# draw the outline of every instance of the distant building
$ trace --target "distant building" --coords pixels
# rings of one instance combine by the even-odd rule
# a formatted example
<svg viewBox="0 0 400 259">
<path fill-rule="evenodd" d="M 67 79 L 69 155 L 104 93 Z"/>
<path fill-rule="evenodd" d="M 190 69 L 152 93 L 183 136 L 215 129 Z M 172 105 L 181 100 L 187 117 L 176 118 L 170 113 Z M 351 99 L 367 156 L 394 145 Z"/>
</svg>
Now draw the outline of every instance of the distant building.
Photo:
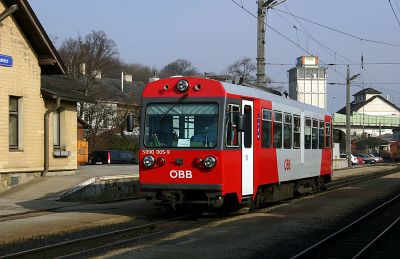
<svg viewBox="0 0 400 259">
<path fill-rule="evenodd" d="M 350 104 L 351 113 L 362 113 L 367 115 L 388 116 L 398 117 L 400 112 L 399 108 L 394 104 L 382 96 L 381 92 L 375 89 L 371 88 L 367 88 L 361 90 L 353 95 L 355 100 Z M 336 113 L 346 114 L 346 107 L 344 107 Z"/>
<path fill-rule="evenodd" d="M 393 125 L 387 127 L 384 125 L 392 124 L 390 120 L 397 124 L 400 117 L 400 109 L 394 104 L 382 96 L 381 92 L 372 88 L 367 88 L 361 90 L 353 95 L 354 97 L 354 101 L 350 103 L 350 110 L 353 122 L 353 126 L 350 133 L 355 137 L 364 133 L 371 136 L 381 136 L 387 134 L 392 134 Z M 346 107 L 343 107 L 335 113 L 345 115 L 346 113 Z M 372 125 L 377 125 L 377 127 L 369 127 Z M 358 127 L 354 126 L 358 123 Z"/>
<path fill-rule="evenodd" d="M 295 100 L 312 105 L 325 109 L 327 108 L 327 87 L 326 78 L 327 80 L 326 68 L 319 66 L 318 57 L 314 56 L 303 56 L 298 58 L 296 66 L 288 71 L 289 75 L 289 97 L 294 100 Z"/>
</svg>

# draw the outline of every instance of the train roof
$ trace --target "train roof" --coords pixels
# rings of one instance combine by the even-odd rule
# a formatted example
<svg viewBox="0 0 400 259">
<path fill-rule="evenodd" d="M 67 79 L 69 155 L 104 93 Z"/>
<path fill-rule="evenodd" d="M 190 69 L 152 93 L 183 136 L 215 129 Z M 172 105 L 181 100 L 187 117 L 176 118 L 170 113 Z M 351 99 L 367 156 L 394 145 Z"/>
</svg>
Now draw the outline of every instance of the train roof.
<svg viewBox="0 0 400 259">
<path fill-rule="evenodd" d="M 307 104 L 290 99 L 285 96 L 278 95 L 265 90 L 254 87 L 229 83 L 202 77 L 175 76 L 173 77 L 163 79 L 148 83 L 143 92 L 143 97 L 160 97 L 160 92 L 165 97 L 176 97 L 176 92 L 170 91 L 163 91 L 164 86 L 169 86 L 176 85 L 177 82 L 181 80 L 186 80 L 193 85 L 200 84 L 204 86 L 207 85 L 206 89 L 196 92 L 189 90 L 190 97 L 197 97 L 224 96 L 227 94 L 238 95 L 253 98 L 260 98 L 274 102 L 276 102 L 293 107 L 295 107 L 317 113 L 324 114 L 328 114 L 328 111 L 319 107 Z"/>
<path fill-rule="evenodd" d="M 323 109 L 319 107 L 304 103 L 288 98 L 283 95 L 279 95 L 257 88 L 248 86 L 232 84 L 231 83 L 221 82 L 223 86 L 228 93 L 239 95 L 259 98 L 269 100 L 273 102 L 279 102 L 289 106 L 296 107 L 302 109 L 320 113 L 328 113 L 327 109 Z"/>
</svg>

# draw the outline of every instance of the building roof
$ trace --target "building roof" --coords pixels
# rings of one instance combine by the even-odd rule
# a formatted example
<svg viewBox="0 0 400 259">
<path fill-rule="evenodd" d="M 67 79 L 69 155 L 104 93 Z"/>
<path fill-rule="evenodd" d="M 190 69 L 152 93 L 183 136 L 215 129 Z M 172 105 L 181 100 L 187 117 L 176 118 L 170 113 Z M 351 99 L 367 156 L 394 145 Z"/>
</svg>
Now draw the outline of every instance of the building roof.
<svg viewBox="0 0 400 259">
<path fill-rule="evenodd" d="M 145 86 L 143 82 L 136 81 L 130 82 L 124 81 L 124 87 L 122 93 L 121 86 L 121 80 L 119 79 L 101 78 L 103 79 L 97 79 L 96 83 L 89 92 L 89 96 L 93 96 L 93 98 L 111 102 L 136 105 L 140 105 L 141 101 L 141 94 Z"/>
<path fill-rule="evenodd" d="M 39 64 L 43 75 L 66 74 L 67 70 L 58 53 L 44 29 L 40 23 L 37 17 L 29 4 L 27 0 L 1 0 L 4 4 L 6 8 L 8 8 L 17 3 L 18 9 L 12 16 L 19 27 L 37 55 Z"/>
<path fill-rule="evenodd" d="M 383 93 L 375 89 L 371 88 L 366 88 L 364 89 L 363 89 L 360 91 L 354 94 L 353 96 L 356 96 L 368 94 L 381 94 Z"/>
<path fill-rule="evenodd" d="M 397 106 L 386 99 L 379 95 L 375 95 L 377 96 L 374 96 L 365 101 L 358 102 L 354 102 L 350 103 L 350 111 L 351 113 L 356 112 L 369 103 L 378 98 L 382 100 L 400 112 L 400 110 Z M 346 106 L 344 107 L 338 111 L 337 112 L 337 113 L 342 114 L 346 114 Z"/>
<path fill-rule="evenodd" d="M 60 97 L 64 100 L 68 101 L 77 102 L 83 101 L 84 102 L 93 102 L 91 99 L 85 96 L 87 87 L 81 82 L 73 78 L 61 75 L 55 75 L 51 76 L 45 75 L 41 75 L 41 91 L 43 95 L 52 98 Z"/>
</svg>

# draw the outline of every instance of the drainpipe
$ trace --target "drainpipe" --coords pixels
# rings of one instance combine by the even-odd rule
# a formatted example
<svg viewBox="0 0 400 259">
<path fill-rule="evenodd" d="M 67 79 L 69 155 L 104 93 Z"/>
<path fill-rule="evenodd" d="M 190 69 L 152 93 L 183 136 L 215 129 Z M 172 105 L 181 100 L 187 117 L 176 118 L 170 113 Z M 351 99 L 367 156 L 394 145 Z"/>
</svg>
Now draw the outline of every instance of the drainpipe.
<svg viewBox="0 0 400 259">
<path fill-rule="evenodd" d="M 42 177 L 46 176 L 47 173 L 49 169 L 49 117 L 50 113 L 51 113 L 58 110 L 60 107 L 61 102 L 61 98 L 59 97 L 57 97 L 56 102 L 56 106 L 47 110 L 44 115 L 44 169 L 42 173 L 41 174 Z"/>
</svg>

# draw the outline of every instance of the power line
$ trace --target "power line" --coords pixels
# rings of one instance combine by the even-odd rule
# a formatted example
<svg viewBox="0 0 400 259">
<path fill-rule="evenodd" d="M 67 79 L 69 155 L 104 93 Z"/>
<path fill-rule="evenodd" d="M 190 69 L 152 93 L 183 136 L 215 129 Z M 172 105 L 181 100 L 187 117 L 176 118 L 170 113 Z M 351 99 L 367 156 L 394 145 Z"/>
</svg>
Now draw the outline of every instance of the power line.
<svg viewBox="0 0 400 259">
<path fill-rule="evenodd" d="M 335 55 L 335 61 L 336 59 L 336 55 L 337 55 L 343 58 L 343 59 L 361 67 L 361 68 L 373 81 L 377 82 L 377 81 L 372 74 L 368 71 L 364 65 L 363 56 L 363 54 L 361 54 L 361 64 L 354 61 L 342 55 L 336 51 L 319 41 L 314 37 L 308 31 L 297 18 L 289 9 L 284 3 L 284 6 L 292 17 L 296 20 L 296 22 L 300 24 L 300 26 L 307 32 L 305 33 L 299 29 L 299 31 L 305 34 L 311 38 L 319 45 L 323 48 L 321 49 L 329 50 L 327 52 L 333 56 L 332 54 L 328 52 L 329 51 L 333 52 Z M 361 88 L 364 88 L 364 80 L 363 82 L 362 80 L 361 85 L 355 85 Z M 328 64 L 335 67 L 334 70 L 337 73 L 336 66 L 332 64 Z M 360 38 L 361 43 L 361 47 L 364 40 L 364 39 Z M 379 90 L 380 89 L 384 91 L 386 90 L 378 86 Z M 280 14 L 279 16 L 283 18 Z M 288 22 L 285 18 L 284 20 Z M 297 32 L 297 28 L 295 27 L 296 28 L 296 32 Z"/>
<path fill-rule="evenodd" d="M 399 12 L 400 12 L 400 8 L 397 2 L 397 0 L 395 0 L 395 3 Z"/>
<path fill-rule="evenodd" d="M 400 44 L 384 42 L 370 39 L 366 39 L 359 36 L 354 35 L 326 25 L 304 18 L 298 16 L 284 11 L 279 9 L 274 8 L 270 8 L 272 9 L 297 18 L 305 21 L 319 26 L 336 32 L 350 37 L 355 39 L 362 40 L 368 42 L 379 44 L 387 45 L 391 46 L 400 47 Z"/>
<path fill-rule="evenodd" d="M 391 2 L 391 0 L 388 0 L 389 3 L 395 17 L 399 26 L 400 26 L 400 22 L 397 16 L 395 11 Z M 397 5 L 397 2 L 396 3 Z"/>
<path fill-rule="evenodd" d="M 312 53 L 305 49 L 297 43 L 296 43 L 292 40 L 271 26 L 262 21 L 263 22 L 265 26 L 269 28 L 282 37 L 308 54 L 313 55 Z M 358 39 L 362 41 L 374 42 L 375 43 L 394 46 L 400 46 L 400 44 L 395 44 L 365 39 L 343 32 L 324 25 L 315 23 L 319 25 L 341 33 L 347 34 L 352 37 Z M 243 6 L 243 4 L 241 5 L 234 0 L 231 0 L 233 3 L 258 20 L 259 20 L 259 18 Z M 343 74 L 338 71 L 333 67 L 329 64 L 325 63 L 320 59 L 320 62 L 324 65 L 329 67 L 330 68 L 343 78 L 347 79 Z M 364 68 L 363 69 L 369 76 L 373 81 L 377 82 L 377 80 L 373 77 L 371 73 Z M 358 87 L 363 89 L 364 87 L 363 88 L 364 83 L 361 84 L 363 85 L 357 84 L 352 84 Z M 312 22 L 312 21 L 293 15 L 291 16 L 293 16 L 300 19 L 308 21 L 308 22 Z M 274 9 L 290 15 L 292 15 L 288 13 L 277 9 Z M 376 87 L 384 91 L 387 90 L 380 87 Z M 351 60 L 346 58 L 348 60 L 359 65 L 361 65 Z"/>
<path fill-rule="evenodd" d="M 313 56 L 313 54 L 308 51 L 298 44 L 283 34 L 273 27 L 267 24 L 263 21 L 262 21 L 265 25 L 266 26 L 279 35 L 288 41 L 302 50 L 306 53 Z M 259 20 L 258 17 L 248 10 L 242 5 L 241 5 L 234 0 L 231 0 L 234 4 L 241 8 L 250 15 Z M 335 69 L 328 65 L 327 66 L 329 67 L 335 71 L 338 74 L 345 79 L 346 77 Z M 320 60 L 325 66 L 326 64 Z"/>
<path fill-rule="evenodd" d="M 367 65 L 400 65 L 400 62 L 365 62 L 362 64 Z M 327 65 L 334 66 L 344 66 L 351 65 L 355 66 L 356 65 L 361 65 L 358 63 L 327 63 Z M 291 66 L 295 64 L 290 63 L 266 63 L 266 65 L 284 66 Z"/>
</svg>

